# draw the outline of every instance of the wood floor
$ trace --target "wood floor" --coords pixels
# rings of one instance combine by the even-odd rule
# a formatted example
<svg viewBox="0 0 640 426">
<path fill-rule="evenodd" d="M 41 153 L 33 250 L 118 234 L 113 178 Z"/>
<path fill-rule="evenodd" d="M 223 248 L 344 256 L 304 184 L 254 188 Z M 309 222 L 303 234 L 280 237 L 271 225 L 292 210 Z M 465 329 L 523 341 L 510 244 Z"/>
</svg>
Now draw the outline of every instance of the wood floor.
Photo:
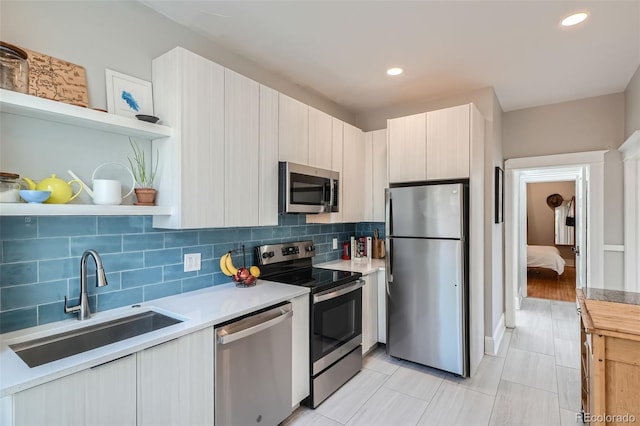
<svg viewBox="0 0 640 426">
<path fill-rule="evenodd" d="M 566 266 L 563 274 L 558 277 L 553 270 L 537 268 L 533 269 L 528 269 L 527 274 L 527 293 L 528 297 L 574 302 L 576 299 L 576 286 L 575 267 Z"/>
</svg>

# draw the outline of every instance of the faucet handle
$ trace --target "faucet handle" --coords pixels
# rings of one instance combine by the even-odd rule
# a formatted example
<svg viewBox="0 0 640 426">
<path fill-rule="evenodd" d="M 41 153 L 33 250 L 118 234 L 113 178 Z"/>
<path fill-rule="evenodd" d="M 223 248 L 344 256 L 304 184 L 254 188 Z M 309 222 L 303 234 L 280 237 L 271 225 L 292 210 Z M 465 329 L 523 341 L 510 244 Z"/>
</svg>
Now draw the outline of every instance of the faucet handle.
<svg viewBox="0 0 640 426">
<path fill-rule="evenodd" d="M 77 305 L 72 307 L 68 307 L 68 300 L 67 296 L 64 296 L 64 312 L 67 313 L 72 313 L 76 312 L 80 310 L 80 305 Z"/>
</svg>

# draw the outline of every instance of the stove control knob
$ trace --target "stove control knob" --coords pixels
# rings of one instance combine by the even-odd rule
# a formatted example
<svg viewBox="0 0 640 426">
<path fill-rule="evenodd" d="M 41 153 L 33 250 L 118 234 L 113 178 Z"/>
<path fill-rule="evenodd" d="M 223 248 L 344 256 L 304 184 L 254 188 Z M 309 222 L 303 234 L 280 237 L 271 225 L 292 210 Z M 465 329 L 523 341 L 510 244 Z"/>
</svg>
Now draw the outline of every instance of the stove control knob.
<svg viewBox="0 0 640 426">
<path fill-rule="evenodd" d="M 306 252 L 311 252 L 315 251 L 315 248 L 312 244 L 311 246 L 307 246 L 305 249 Z"/>
<path fill-rule="evenodd" d="M 275 254 L 273 251 L 269 251 L 271 252 L 264 252 L 262 255 L 263 258 L 266 259 L 270 258 L 276 255 Z"/>
</svg>

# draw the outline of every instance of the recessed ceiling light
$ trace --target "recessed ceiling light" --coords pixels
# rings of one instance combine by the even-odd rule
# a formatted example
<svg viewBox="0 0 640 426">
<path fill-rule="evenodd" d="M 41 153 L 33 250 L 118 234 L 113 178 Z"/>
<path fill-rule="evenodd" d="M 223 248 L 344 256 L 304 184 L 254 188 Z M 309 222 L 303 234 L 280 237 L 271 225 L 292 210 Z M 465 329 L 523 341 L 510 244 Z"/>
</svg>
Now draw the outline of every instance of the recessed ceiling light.
<svg viewBox="0 0 640 426">
<path fill-rule="evenodd" d="M 587 17 L 587 13 L 583 12 L 579 12 L 571 15 L 563 19 L 561 23 L 564 26 L 571 26 L 576 25 L 584 21 Z"/>
<path fill-rule="evenodd" d="M 403 69 L 401 68 L 395 67 L 387 70 L 386 73 L 391 76 L 395 76 L 399 75 L 403 73 Z"/>
</svg>

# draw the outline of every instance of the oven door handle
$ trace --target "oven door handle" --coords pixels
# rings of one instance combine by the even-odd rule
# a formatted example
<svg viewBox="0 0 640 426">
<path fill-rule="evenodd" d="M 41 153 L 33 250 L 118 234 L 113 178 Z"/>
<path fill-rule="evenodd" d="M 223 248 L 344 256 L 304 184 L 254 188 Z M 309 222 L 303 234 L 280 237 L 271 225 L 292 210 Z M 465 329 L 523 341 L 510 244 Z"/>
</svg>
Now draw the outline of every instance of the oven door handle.
<svg viewBox="0 0 640 426">
<path fill-rule="evenodd" d="M 317 294 L 313 296 L 313 302 L 314 304 L 318 303 L 335 298 L 356 290 L 363 287 L 366 281 L 359 279 L 353 283 L 342 286 Z"/>
</svg>

